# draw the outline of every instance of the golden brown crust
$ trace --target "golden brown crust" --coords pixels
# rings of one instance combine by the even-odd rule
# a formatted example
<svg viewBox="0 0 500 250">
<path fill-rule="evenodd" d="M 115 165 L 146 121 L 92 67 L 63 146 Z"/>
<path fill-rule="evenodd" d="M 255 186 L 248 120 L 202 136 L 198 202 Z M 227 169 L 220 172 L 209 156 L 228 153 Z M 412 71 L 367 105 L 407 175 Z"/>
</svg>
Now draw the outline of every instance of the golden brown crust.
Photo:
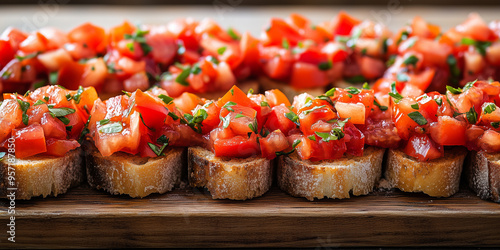
<svg viewBox="0 0 500 250">
<path fill-rule="evenodd" d="M 305 92 L 310 94 L 313 96 L 318 96 L 324 94 L 326 91 L 326 87 L 318 87 L 307 89 L 296 89 L 287 84 L 277 81 L 271 79 L 267 77 L 260 77 L 258 80 L 262 93 L 267 90 L 276 89 L 278 89 L 283 92 L 290 102 L 293 102 L 295 96 Z"/>
<path fill-rule="evenodd" d="M 11 192 L 15 192 L 15 199 L 25 199 L 29 200 L 33 197 L 41 196 L 45 198 L 50 195 L 55 196 L 65 193 L 70 188 L 79 185 L 83 180 L 82 150 L 78 148 L 67 153 L 64 157 L 42 156 L 35 156 L 24 159 L 16 159 L 15 164 L 9 164 L 6 156 L 0 163 L 0 198 L 6 198 Z M 14 172 L 16 190 L 8 190 L 12 187 L 8 180 L 9 172 Z"/>
<path fill-rule="evenodd" d="M 182 148 L 170 148 L 164 151 L 165 156 L 150 158 L 144 158 L 137 156 L 119 152 L 105 158 L 94 148 L 87 157 L 86 165 L 88 182 L 90 186 L 99 189 L 103 189 L 112 194 L 125 194 L 134 198 L 139 197 L 141 198 L 153 193 L 164 193 L 170 191 L 180 183 L 183 160 L 185 150 Z"/>
<path fill-rule="evenodd" d="M 473 151 L 470 155 L 470 161 L 468 165 L 467 163 L 465 174 L 469 184 L 470 188 L 474 190 L 481 199 L 489 199 L 495 202 L 500 202 L 500 153 L 495 154 L 491 154 L 483 152 L 479 152 Z"/>
<path fill-rule="evenodd" d="M 279 187 L 293 196 L 304 197 L 312 201 L 314 198 L 321 199 L 325 197 L 342 199 L 350 197 L 350 194 L 357 195 L 365 195 L 371 192 L 381 175 L 382 162 L 385 149 L 374 147 L 367 147 L 362 157 L 353 157 L 351 156 L 336 160 L 328 160 L 313 162 L 306 160 L 301 160 L 297 154 L 293 154 L 280 157 L 277 172 Z"/>
<path fill-rule="evenodd" d="M 430 196 L 437 197 L 447 197 L 452 195 L 458 191 L 463 164 L 465 157 L 467 153 L 465 149 L 461 147 L 445 150 L 444 157 L 426 162 L 421 162 L 399 150 L 389 149 L 388 154 L 387 165 L 385 173 L 385 177 L 392 187 L 397 188 L 406 192 L 422 192 Z"/>
<path fill-rule="evenodd" d="M 272 183 L 272 174 L 273 170 L 271 161 L 264 158 L 256 157 L 251 157 L 242 159 L 238 158 L 227 158 L 215 157 L 212 152 L 201 147 L 190 147 L 188 150 L 188 174 L 189 182 L 192 187 L 204 187 L 208 189 L 214 199 L 246 200 L 261 196 L 268 191 Z"/>
</svg>

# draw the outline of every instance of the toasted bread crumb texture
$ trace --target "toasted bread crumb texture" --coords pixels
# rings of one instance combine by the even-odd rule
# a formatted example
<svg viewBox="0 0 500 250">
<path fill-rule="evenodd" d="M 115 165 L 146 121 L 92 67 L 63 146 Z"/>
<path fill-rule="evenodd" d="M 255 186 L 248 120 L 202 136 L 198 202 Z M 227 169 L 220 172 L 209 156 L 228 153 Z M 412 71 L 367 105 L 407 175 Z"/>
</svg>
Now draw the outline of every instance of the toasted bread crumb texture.
<svg viewBox="0 0 500 250">
<path fill-rule="evenodd" d="M 141 198 L 153 193 L 164 193 L 170 191 L 180 183 L 183 153 L 183 148 L 171 148 L 165 151 L 165 156 L 153 158 L 143 158 L 123 153 L 116 153 L 111 156 L 103 157 L 95 148 L 87 158 L 86 166 L 88 182 L 90 186 L 98 189 L 103 189 L 112 194 L 125 194 L 131 197 L 139 197 Z"/>
<path fill-rule="evenodd" d="M 264 91 L 275 89 L 278 89 L 283 92 L 290 102 L 293 102 L 295 96 L 305 92 L 313 96 L 317 96 L 321 95 L 325 93 L 326 89 L 325 87 L 318 87 L 307 89 L 296 89 L 292 87 L 288 84 L 270 79 L 270 78 L 263 76 L 258 79 L 260 86 L 261 92 L 264 93 Z"/>
<path fill-rule="evenodd" d="M 188 176 L 191 187 L 206 187 L 214 199 L 246 200 L 261 196 L 268 191 L 272 183 L 273 171 L 271 161 L 264 158 L 257 157 L 243 158 L 223 158 L 215 157 L 212 152 L 201 147 L 190 147 L 188 150 Z"/>
<path fill-rule="evenodd" d="M 500 154 L 490 154 L 483 152 L 471 152 L 470 162 L 467 166 L 466 177 L 468 181 L 469 185 L 477 194 L 480 198 L 485 199 L 490 199 L 496 202 L 500 202 Z"/>
<path fill-rule="evenodd" d="M 365 195 L 371 192 L 381 175 L 382 162 L 385 149 L 374 147 L 367 147 L 362 157 L 348 157 L 336 160 L 313 162 L 306 160 L 302 160 L 295 154 L 280 157 L 277 174 L 279 187 L 293 196 L 304 197 L 311 201 L 315 198 L 321 199 L 325 197 L 342 199 L 350 197 L 350 194 L 357 195 Z"/>
<path fill-rule="evenodd" d="M 421 162 L 407 155 L 399 150 L 389 149 L 385 177 L 389 182 L 391 186 L 406 192 L 422 192 L 430 196 L 437 197 L 447 197 L 452 195 L 458 191 L 463 164 L 467 151 L 463 148 L 458 147 L 445 150 L 444 157 L 426 162 Z"/>
<path fill-rule="evenodd" d="M 40 196 L 45 197 L 51 195 L 56 196 L 65 193 L 69 188 L 80 184 L 83 180 L 82 154 L 80 148 L 69 152 L 63 157 L 39 156 L 35 156 L 24 159 L 16 159 L 15 164 L 8 164 L 6 159 L 0 162 L 0 181 L 0 198 L 6 198 L 11 191 L 6 189 L 11 187 L 8 180 L 8 172 L 15 172 L 15 182 L 17 190 L 15 190 L 15 199 L 29 199 Z M 9 170 L 9 166 L 13 168 Z"/>
</svg>

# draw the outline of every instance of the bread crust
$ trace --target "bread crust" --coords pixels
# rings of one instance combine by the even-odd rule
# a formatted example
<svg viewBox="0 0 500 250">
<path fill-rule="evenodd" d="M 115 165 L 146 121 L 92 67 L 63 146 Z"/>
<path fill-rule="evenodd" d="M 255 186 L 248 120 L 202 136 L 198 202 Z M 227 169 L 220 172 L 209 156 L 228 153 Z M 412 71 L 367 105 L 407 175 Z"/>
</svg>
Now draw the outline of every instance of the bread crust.
<svg viewBox="0 0 500 250">
<path fill-rule="evenodd" d="M 489 199 L 500 204 L 500 153 L 492 154 L 474 151 L 470 153 L 470 160 L 466 167 L 466 171 L 464 171 L 470 188 L 474 190 L 481 199 Z"/>
<path fill-rule="evenodd" d="M 81 147 L 69 152 L 64 157 L 44 156 L 34 156 L 24 159 L 16 159 L 15 164 L 9 164 L 6 156 L 0 163 L 0 198 L 6 198 L 13 191 L 15 192 L 15 199 L 28 200 L 34 197 L 42 196 L 44 198 L 48 196 L 56 196 L 65 193 L 70 188 L 78 185 L 82 182 L 84 177 L 83 170 L 83 160 Z M 9 185 L 9 179 L 8 181 L 9 172 L 14 172 L 16 191 L 8 189 L 13 186 Z M 9 169 L 9 166 L 15 169 Z"/>
<path fill-rule="evenodd" d="M 153 158 L 141 157 L 120 152 L 104 158 L 94 146 L 89 154 L 86 161 L 87 179 L 90 186 L 97 189 L 102 189 L 114 195 L 124 194 L 134 198 L 138 197 L 142 198 L 154 193 L 158 193 L 162 194 L 172 190 L 181 180 L 181 173 L 185 155 L 185 148 L 169 148 L 164 151 L 165 156 L 162 156 Z"/>
<path fill-rule="evenodd" d="M 318 96 L 324 94 L 326 91 L 326 87 L 318 87 L 306 89 L 296 89 L 292 87 L 288 84 L 270 79 L 270 78 L 263 76 L 258 79 L 259 85 L 262 92 L 269 90 L 276 89 L 278 89 L 285 94 L 285 96 L 290 100 L 288 101 L 293 102 L 295 96 L 300 95 L 300 94 L 305 92 L 312 95 L 313 96 Z"/>
<path fill-rule="evenodd" d="M 390 149 L 388 152 L 387 164 L 385 173 L 385 177 L 389 183 L 391 187 L 400 189 L 405 192 L 422 192 L 433 197 L 449 197 L 458 191 L 460 182 L 460 178 L 464 161 L 467 151 L 462 147 L 456 147 L 451 149 L 446 149 L 443 157 L 426 162 L 421 162 L 414 158 L 407 155 L 403 152 L 397 149 Z"/>
<path fill-rule="evenodd" d="M 293 196 L 300 197 L 304 197 L 309 200 L 328 198 L 339 198 L 337 199 L 349 198 L 351 194 L 356 196 L 361 195 L 366 195 L 372 191 L 376 183 L 380 178 L 382 170 L 382 162 L 385 149 L 374 147 L 367 147 L 364 151 L 364 155 L 359 157 L 349 156 L 335 160 L 325 160 L 316 162 L 312 162 L 308 160 L 301 160 L 299 156 L 295 153 L 288 156 L 281 156 L 279 160 L 277 173 L 278 181 L 280 188 Z"/>
<path fill-rule="evenodd" d="M 201 147 L 190 147 L 188 150 L 188 176 L 189 182 L 192 187 L 204 187 L 208 189 L 211 194 L 213 199 L 220 199 L 243 200 L 250 199 L 261 196 L 268 191 L 272 183 L 273 169 L 271 161 L 261 157 L 235 158 L 217 157 L 210 151 Z"/>
</svg>

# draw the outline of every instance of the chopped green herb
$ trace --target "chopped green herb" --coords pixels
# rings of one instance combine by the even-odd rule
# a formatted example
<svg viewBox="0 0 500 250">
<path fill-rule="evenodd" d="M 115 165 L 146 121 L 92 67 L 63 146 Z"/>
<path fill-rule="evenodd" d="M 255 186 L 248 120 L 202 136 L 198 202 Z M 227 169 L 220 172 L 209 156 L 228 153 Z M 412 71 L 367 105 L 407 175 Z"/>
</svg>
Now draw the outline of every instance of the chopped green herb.
<svg viewBox="0 0 500 250">
<path fill-rule="evenodd" d="M 419 125 L 422 125 L 420 126 L 427 124 L 427 121 L 420 112 L 416 111 L 409 113 L 408 116 Z"/>
<path fill-rule="evenodd" d="M 59 72 L 56 71 L 54 72 L 49 73 L 49 83 L 53 85 L 57 84 L 58 76 Z"/>
<path fill-rule="evenodd" d="M 387 106 L 383 106 L 379 104 L 377 100 L 375 98 L 374 102 L 374 105 L 378 107 L 381 111 L 385 111 L 389 108 Z"/>
<path fill-rule="evenodd" d="M 229 111 L 234 112 L 234 109 L 231 107 L 237 105 L 237 104 L 231 101 L 229 102 L 228 102 L 222 107 L 228 110 Z"/>
<path fill-rule="evenodd" d="M 447 58 L 447 63 L 449 67 L 451 75 L 451 82 L 456 84 L 458 83 L 460 78 L 461 72 L 456 59 L 453 55 L 450 54 Z"/>
<path fill-rule="evenodd" d="M 15 58 L 20 62 L 26 59 L 31 59 L 35 57 L 39 54 L 39 52 L 35 52 L 24 56 L 15 55 Z"/>
<path fill-rule="evenodd" d="M 334 88 L 332 88 L 325 93 L 325 96 L 329 97 L 333 96 L 336 90 L 335 86 Z"/>
<path fill-rule="evenodd" d="M 461 43 L 463 45 L 470 45 L 474 46 L 481 55 L 484 56 L 486 55 L 486 51 L 487 49 L 492 43 L 488 41 L 479 41 L 469 38 L 462 38 Z"/>
<path fill-rule="evenodd" d="M 359 94 L 361 91 L 358 89 L 354 87 L 350 86 L 346 88 L 347 92 L 354 95 L 357 94 Z"/>
<path fill-rule="evenodd" d="M 168 105 L 172 103 L 174 99 L 174 98 L 167 96 L 163 94 L 161 94 L 157 97 L 159 98 L 166 104 Z"/>
<path fill-rule="evenodd" d="M 240 40 L 240 37 L 236 34 L 232 28 L 228 28 L 227 32 L 230 37 L 234 40 Z"/>
<path fill-rule="evenodd" d="M 19 104 L 22 111 L 22 122 L 26 125 L 28 125 L 29 118 L 27 114 L 27 112 L 30 107 L 30 103 L 28 102 L 23 101 L 19 99 L 17 99 L 17 101 Z"/>
<path fill-rule="evenodd" d="M 490 103 L 485 106 L 483 106 L 483 112 L 486 114 L 490 114 L 494 111 L 496 110 L 496 105 L 494 103 Z"/>
<path fill-rule="evenodd" d="M 109 123 L 110 121 L 110 119 L 102 119 L 104 120 L 100 120 L 99 123 L 100 125 L 104 125 Z"/>
<path fill-rule="evenodd" d="M 148 126 L 147 125 L 145 122 L 141 113 L 139 113 L 140 118 L 144 126 L 147 126 L 145 127 L 152 131 L 155 131 L 155 129 Z"/>
<path fill-rule="evenodd" d="M 189 82 L 188 84 L 187 79 L 188 78 L 191 72 L 191 68 L 189 67 L 185 67 L 180 74 L 176 77 L 175 81 L 180 84 L 184 86 L 189 86 Z"/>
<path fill-rule="evenodd" d="M 318 68 L 323 71 L 325 71 L 331 69 L 333 65 L 331 61 L 326 61 L 328 62 L 322 62 L 318 64 Z"/>
<path fill-rule="evenodd" d="M 351 78 L 346 78 L 345 81 L 349 83 L 358 83 L 365 82 L 367 81 L 365 77 L 361 75 L 356 75 L 358 76 L 349 77 Z"/>
<path fill-rule="evenodd" d="M 55 117 L 63 117 L 70 114 L 75 113 L 75 109 L 67 108 L 66 107 L 58 108 L 49 107 L 49 111 L 50 111 L 52 116 Z"/>
<path fill-rule="evenodd" d="M 366 82 L 365 82 L 362 87 L 364 89 L 365 89 L 369 90 L 370 88 L 369 84 Z"/>
<path fill-rule="evenodd" d="M 227 47 L 226 46 L 222 46 L 224 47 L 219 47 L 221 48 L 217 49 L 217 53 L 220 55 L 224 54 L 225 50 L 226 52 Z"/>
<path fill-rule="evenodd" d="M 285 38 L 283 38 L 282 41 L 282 47 L 285 49 L 289 49 L 290 47 L 288 40 Z"/>
<path fill-rule="evenodd" d="M 413 65 L 415 67 L 417 62 L 420 60 L 416 57 L 417 56 L 412 55 L 408 57 L 404 60 L 403 64 L 404 63 L 406 65 Z"/>
<path fill-rule="evenodd" d="M 258 132 L 258 126 L 257 121 L 255 118 L 254 121 L 252 123 L 248 124 L 248 126 L 256 135 Z"/>
<path fill-rule="evenodd" d="M 228 114 L 224 117 L 219 118 L 223 121 L 223 128 L 227 128 L 229 126 L 230 122 L 230 114 Z"/>
<path fill-rule="evenodd" d="M 255 91 L 251 88 L 250 88 L 247 93 L 247 95 L 252 95 L 254 92 Z"/>
<path fill-rule="evenodd" d="M 291 111 L 285 114 L 286 119 L 287 118 L 293 122 L 296 123 L 297 127 L 299 125 L 298 122 L 299 118 L 297 114 L 296 114 L 292 111 Z"/>
<path fill-rule="evenodd" d="M 450 93 L 455 94 L 460 94 L 462 93 L 462 89 L 458 88 L 455 88 L 451 86 L 446 86 L 446 88 Z"/>
<path fill-rule="evenodd" d="M 232 96 L 234 96 L 234 89 L 231 89 L 230 91 Z"/>
<path fill-rule="evenodd" d="M 434 99 L 436 103 L 440 106 L 442 105 L 442 98 L 436 98 L 438 99 Z"/>
<path fill-rule="evenodd" d="M 313 135 L 309 136 L 308 135 L 308 139 L 313 140 L 311 141 L 316 141 L 316 137 Z"/>
<path fill-rule="evenodd" d="M 293 153 L 298 145 L 301 143 L 301 140 L 297 139 L 293 142 L 292 146 L 292 150 L 288 152 L 284 152 L 280 151 L 276 152 L 276 156 L 287 155 Z"/>
<path fill-rule="evenodd" d="M 68 102 L 69 101 L 74 97 L 69 94 L 68 94 L 65 96 Z"/>
<path fill-rule="evenodd" d="M 100 127 L 99 132 L 104 133 L 110 134 L 111 133 L 118 133 L 122 131 L 123 129 L 122 125 L 120 122 L 117 122 L 113 123 L 109 123 Z"/>
<path fill-rule="evenodd" d="M 472 107 L 471 107 L 469 111 L 465 113 L 466 115 L 466 117 L 470 124 L 476 124 L 477 122 L 478 115 L 476 111 L 475 110 L 474 106 Z"/>
<path fill-rule="evenodd" d="M 344 137 L 344 134 L 341 129 L 337 128 L 334 128 L 330 133 L 324 132 L 315 132 L 315 133 L 318 137 L 322 138 L 323 141 L 326 142 L 337 140 L 338 140 Z"/>
<path fill-rule="evenodd" d="M 500 122 L 492 122 L 490 123 L 493 128 L 499 128 L 500 126 Z"/>
<path fill-rule="evenodd" d="M 267 103 L 269 102 L 263 101 L 260 103 L 260 106 L 265 107 L 266 106 L 270 107 L 271 106 Z"/>
<path fill-rule="evenodd" d="M 43 104 L 47 104 L 45 102 L 41 100 L 37 100 L 34 104 L 34 106 L 42 105 Z"/>
<path fill-rule="evenodd" d="M 125 34 L 124 37 L 126 39 L 133 40 L 133 41 L 138 43 L 142 50 L 144 55 L 148 55 L 151 52 L 152 48 L 151 46 L 147 44 L 145 36 L 150 32 L 148 31 L 142 30 L 138 27 L 135 32 L 132 34 Z M 134 47 L 133 43 L 128 43 L 127 46 L 132 52 Z"/>
<path fill-rule="evenodd" d="M 241 113 L 243 112 L 241 112 L 237 114 L 234 118 L 235 119 L 236 119 L 243 117 L 247 117 Z"/>
<path fill-rule="evenodd" d="M 391 93 L 390 91 L 389 96 L 393 97 L 395 99 L 396 103 L 400 101 L 402 98 L 403 100 L 403 96 L 397 92 L 395 85 L 395 83 L 394 81 L 391 85 Z"/>
<path fill-rule="evenodd" d="M 73 97 L 73 99 L 77 105 L 78 104 L 80 103 L 81 95 L 84 91 L 83 87 L 81 86 L 79 86 L 79 87 L 76 94 Z"/>
<path fill-rule="evenodd" d="M 308 115 L 310 113 L 315 111 L 316 110 L 321 109 L 325 107 L 326 107 L 326 105 L 322 105 L 320 106 L 316 106 L 308 110 L 302 112 L 303 115 Z"/>
<path fill-rule="evenodd" d="M 419 104 L 417 103 L 413 103 L 415 104 L 411 104 L 411 107 L 416 110 L 419 110 Z"/>
</svg>

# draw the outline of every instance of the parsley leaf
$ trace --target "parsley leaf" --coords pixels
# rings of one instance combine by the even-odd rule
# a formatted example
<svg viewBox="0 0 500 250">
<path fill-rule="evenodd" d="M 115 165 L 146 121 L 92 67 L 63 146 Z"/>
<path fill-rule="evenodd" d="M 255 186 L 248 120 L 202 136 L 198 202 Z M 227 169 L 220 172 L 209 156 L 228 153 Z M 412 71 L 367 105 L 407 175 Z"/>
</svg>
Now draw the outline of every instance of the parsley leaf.
<svg viewBox="0 0 500 250">
<path fill-rule="evenodd" d="M 113 123 L 109 123 L 100 127 L 99 132 L 104 133 L 118 133 L 122 131 L 123 129 L 122 125 L 120 122 L 117 122 Z"/>
<path fill-rule="evenodd" d="M 172 103 L 174 99 L 174 98 L 167 96 L 163 94 L 160 94 L 158 97 L 166 104 L 168 105 Z"/>
<path fill-rule="evenodd" d="M 408 116 L 419 125 L 422 125 L 420 126 L 427 124 L 427 121 L 420 112 L 416 111 L 409 113 Z"/>
</svg>

